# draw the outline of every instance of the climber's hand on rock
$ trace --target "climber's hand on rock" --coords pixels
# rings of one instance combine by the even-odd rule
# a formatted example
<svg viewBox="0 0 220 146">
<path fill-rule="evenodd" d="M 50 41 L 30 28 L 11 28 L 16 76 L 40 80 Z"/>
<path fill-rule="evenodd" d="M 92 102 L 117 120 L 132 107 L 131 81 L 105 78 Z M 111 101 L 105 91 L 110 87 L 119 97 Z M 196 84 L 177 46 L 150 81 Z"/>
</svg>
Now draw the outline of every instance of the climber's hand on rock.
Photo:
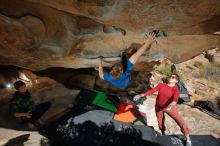
<svg viewBox="0 0 220 146">
<path fill-rule="evenodd" d="M 100 65 L 102 65 L 103 60 L 100 56 L 98 59 L 97 57 L 97 63 Z"/>
<path fill-rule="evenodd" d="M 148 36 L 147 34 L 147 37 L 145 41 L 145 44 L 149 44 L 150 45 L 154 43 L 155 41 L 156 43 L 156 36 L 152 31 L 151 34 L 150 32 Z"/>
</svg>

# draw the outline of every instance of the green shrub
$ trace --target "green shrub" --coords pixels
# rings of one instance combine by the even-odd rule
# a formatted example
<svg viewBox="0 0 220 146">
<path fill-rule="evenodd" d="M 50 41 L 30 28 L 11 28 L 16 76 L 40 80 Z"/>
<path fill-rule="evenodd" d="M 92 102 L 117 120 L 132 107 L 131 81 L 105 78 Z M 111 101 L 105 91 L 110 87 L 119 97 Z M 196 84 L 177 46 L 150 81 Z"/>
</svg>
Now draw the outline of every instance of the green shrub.
<svg viewBox="0 0 220 146">
<path fill-rule="evenodd" d="M 201 75 L 205 78 L 209 80 L 217 83 L 220 84 L 220 63 L 214 62 L 215 63 L 211 63 L 204 68 L 205 69 L 201 71 Z"/>
<path fill-rule="evenodd" d="M 200 69 L 204 69 L 205 67 L 205 65 L 201 62 L 197 61 L 192 65 Z"/>
<path fill-rule="evenodd" d="M 171 70 L 170 66 L 161 65 L 156 68 L 156 72 L 160 74 L 165 77 L 172 75 L 171 74 Z"/>
<path fill-rule="evenodd" d="M 211 80 L 207 80 L 207 86 L 213 88 L 218 88 L 219 86 L 219 84 Z"/>
</svg>

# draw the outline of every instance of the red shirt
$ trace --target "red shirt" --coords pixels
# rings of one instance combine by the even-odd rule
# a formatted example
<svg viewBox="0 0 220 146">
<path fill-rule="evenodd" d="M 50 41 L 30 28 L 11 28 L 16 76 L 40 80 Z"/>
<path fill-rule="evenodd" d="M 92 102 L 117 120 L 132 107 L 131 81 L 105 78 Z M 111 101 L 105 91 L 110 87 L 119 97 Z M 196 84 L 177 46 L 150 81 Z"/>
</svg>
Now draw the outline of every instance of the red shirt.
<svg viewBox="0 0 220 146">
<path fill-rule="evenodd" d="M 158 91 L 158 94 L 156 100 L 156 107 L 163 108 L 167 107 L 172 101 L 175 101 L 177 103 L 179 96 L 179 91 L 177 87 L 175 86 L 171 87 L 164 83 L 161 83 L 159 84 L 155 87 L 150 90 L 148 90 L 145 94 L 144 92 L 144 96 L 150 95 L 151 94 L 157 91 Z"/>
</svg>

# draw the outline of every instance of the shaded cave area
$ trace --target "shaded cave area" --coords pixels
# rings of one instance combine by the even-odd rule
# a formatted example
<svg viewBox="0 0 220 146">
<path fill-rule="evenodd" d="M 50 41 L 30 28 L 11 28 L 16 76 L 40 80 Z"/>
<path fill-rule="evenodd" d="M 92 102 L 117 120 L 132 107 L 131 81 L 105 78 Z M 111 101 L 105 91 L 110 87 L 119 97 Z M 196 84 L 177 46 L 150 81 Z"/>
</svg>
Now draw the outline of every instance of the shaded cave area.
<svg viewBox="0 0 220 146">
<path fill-rule="evenodd" d="M 39 80 L 49 80 L 54 82 L 54 84 L 61 84 L 67 88 L 70 89 L 83 89 L 98 90 L 106 92 L 111 91 L 116 92 L 121 91 L 126 91 L 133 90 L 137 92 L 142 92 L 151 87 L 149 80 L 150 80 L 151 73 L 149 72 L 132 71 L 132 80 L 134 80 L 130 83 L 129 87 L 123 90 L 122 89 L 118 89 L 114 87 L 110 84 L 105 81 L 100 79 L 98 75 L 98 71 L 93 68 L 88 68 L 76 69 L 56 67 L 54 68 L 49 68 L 45 70 L 37 71 L 33 71 L 14 66 L 0 66 L 0 85 L 1 89 L 13 89 L 13 83 L 18 80 L 20 80 L 26 83 L 31 88 L 38 88 L 35 86 L 41 86 L 42 82 Z M 141 78 L 146 80 L 141 80 Z M 109 69 L 104 69 L 107 70 Z M 50 82 L 45 82 L 48 83 Z"/>
<path fill-rule="evenodd" d="M 0 127 L 11 129 L 20 130 L 28 130 L 23 126 L 19 125 L 16 121 L 15 123 L 13 118 L 10 114 L 10 104 L 16 90 L 13 84 L 19 80 L 24 82 L 30 92 L 35 103 L 42 103 L 47 101 L 51 101 L 53 105 L 50 109 L 45 115 L 43 119 L 45 123 L 50 122 L 58 118 L 63 115 L 63 111 L 66 111 L 67 107 L 72 106 L 70 105 L 75 103 L 75 99 L 83 89 L 94 90 L 103 92 L 107 94 L 118 93 L 126 93 L 131 90 L 138 92 L 143 92 L 146 88 L 151 87 L 146 84 L 150 82 L 148 80 L 140 82 L 137 78 L 146 77 L 150 74 L 147 72 L 137 72 L 133 71 L 131 76 L 135 78 L 132 83 L 127 89 L 123 90 L 119 90 L 110 84 L 105 81 L 100 79 L 98 75 L 98 71 L 93 68 L 76 69 L 64 68 L 50 68 L 45 70 L 39 71 L 33 71 L 22 68 L 15 66 L 0 66 L 0 103 L 1 107 L 0 112 L 2 116 L 0 122 Z"/>
</svg>

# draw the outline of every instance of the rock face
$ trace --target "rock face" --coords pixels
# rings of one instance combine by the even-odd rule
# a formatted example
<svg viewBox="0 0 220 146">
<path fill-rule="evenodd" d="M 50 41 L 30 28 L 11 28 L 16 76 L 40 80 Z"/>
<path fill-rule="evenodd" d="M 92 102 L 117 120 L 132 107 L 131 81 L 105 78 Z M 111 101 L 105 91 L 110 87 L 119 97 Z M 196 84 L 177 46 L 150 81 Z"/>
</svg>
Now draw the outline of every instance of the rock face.
<svg viewBox="0 0 220 146">
<path fill-rule="evenodd" d="M 92 1 L 88 0 L 46 0 L 42 1 L 36 0 L 27 0 L 23 1 L 15 0 L 0 0 L 0 64 L 5 65 L 14 65 L 34 70 L 41 70 L 50 67 L 83 68 L 96 66 L 95 59 L 99 56 L 104 56 L 106 60 L 115 60 L 119 59 L 121 51 L 135 43 L 142 44 L 144 40 L 144 34 L 154 30 L 160 30 L 161 37 L 159 37 L 156 44 L 143 56 L 135 67 L 136 70 L 146 70 L 150 68 L 159 60 L 163 58 L 169 58 L 172 62 L 179 63 L 187 60 L 209 48 L 220 46 L 220 36 L 215 34 L 220 31 L 220 0 L 214 0 L 211 1 L 203 0 L 168 1 L 161 0 L 157 1 L 145 0 L 131 0 L 127 1 L 119 0 L 96 0 Z"/>
</svg>

